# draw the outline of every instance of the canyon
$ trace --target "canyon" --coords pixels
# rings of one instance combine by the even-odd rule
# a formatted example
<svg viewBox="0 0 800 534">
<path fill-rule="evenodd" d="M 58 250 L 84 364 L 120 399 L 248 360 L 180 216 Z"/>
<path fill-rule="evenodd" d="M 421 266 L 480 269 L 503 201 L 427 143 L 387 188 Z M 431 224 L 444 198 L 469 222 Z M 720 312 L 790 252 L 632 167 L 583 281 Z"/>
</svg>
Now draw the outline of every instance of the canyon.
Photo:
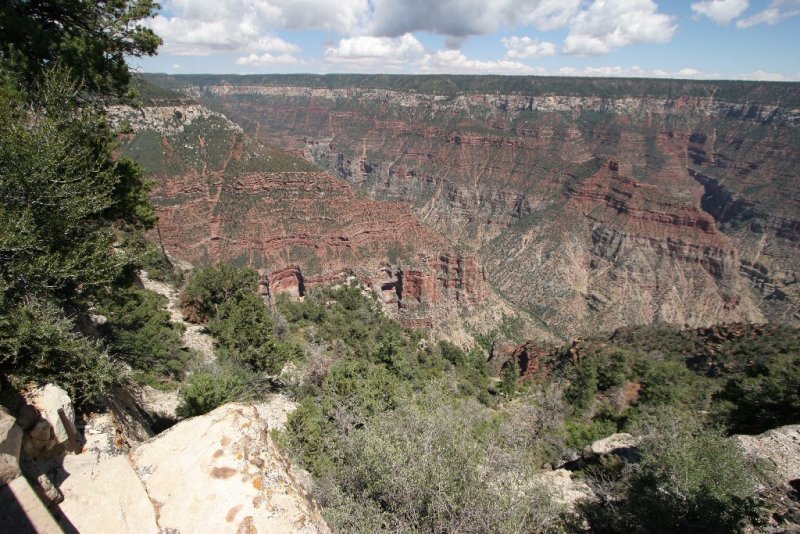
<svg viewBox="0 0 800 534">
<path fill-rule="evenodd" d="M 283 273 L 279 289 L 316 284 L 375 260 L 359 277 L 379 289 L 385 301 L 406 306 L 408 323 L 426 327 L 439 323 L 430 307 L 470 309 L 481 301 L 503 302 L 546 336 L 566 338 L 656 321 L 697 327 L 729 321 L 796 322 L 800 319 L 798 268 L 800 264 L 800 95 L 796 84 L 495 77 L 310 75 L 260 76 L 151 76 L 147 81 L 179 92 L 241 128 L 242 142 L 218 141 L 225 148 L 216 168 L 198 162 L 190 169 L 161 170 L 154 193 L 167 248 L 194 260 L 232 259 Z M 249 145 L 283 149 L 283 159 L 301 170 L 260 171 Z M 197 131 L 174 142 L 199 145 Z"/>
<path fill-rule="evenodd" d="M 423 225 L 403 203 L 389 201 L 377 201 L 359 196 L 347 182 L 289 153 L 266 146 L 244 135 L 240 127 L 223 116 L 191 101 L 180 100 L 141 107 L 111 106 L 106 109 L 113 125 L 125 132 L 120 138 L 120 152 L 143 164 L 153 181 L 151 199 L 160 219 L 155 236 L 172 257 L 198 265 L 226 262 L 259 270 L 259 293 L 271 301 L 283 292 L 300 298 L 312 287 L 355 280 L 382 296 L 382 304 L 388 313 L 410 327 L 435 328 L 464 308 L 484 301 L 488 292 L 483 270 L 474 253 L 462 247 L 453 247 L 443 235 Z"/>
</svg>

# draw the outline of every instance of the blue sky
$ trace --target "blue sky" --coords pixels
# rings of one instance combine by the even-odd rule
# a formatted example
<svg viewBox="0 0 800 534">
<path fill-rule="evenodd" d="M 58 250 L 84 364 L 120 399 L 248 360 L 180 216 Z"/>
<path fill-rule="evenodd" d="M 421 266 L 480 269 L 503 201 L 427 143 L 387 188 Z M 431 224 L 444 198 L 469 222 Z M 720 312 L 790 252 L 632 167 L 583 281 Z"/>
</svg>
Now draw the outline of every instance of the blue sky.
<svg viewBox="0 0 800 534">
<path fill-rule="evenodd" d="M 162 0 L 162 11 L 147 23 L 165 40 L 158 56 L 131 61 L 136 68 L 146 72 L 191 73 L 284 73 L 288 72 L 459 73 L 621 76 L 642 76 L 709 79 L 800 80 L 800 0 L 378 0 Z"/>
</svg>

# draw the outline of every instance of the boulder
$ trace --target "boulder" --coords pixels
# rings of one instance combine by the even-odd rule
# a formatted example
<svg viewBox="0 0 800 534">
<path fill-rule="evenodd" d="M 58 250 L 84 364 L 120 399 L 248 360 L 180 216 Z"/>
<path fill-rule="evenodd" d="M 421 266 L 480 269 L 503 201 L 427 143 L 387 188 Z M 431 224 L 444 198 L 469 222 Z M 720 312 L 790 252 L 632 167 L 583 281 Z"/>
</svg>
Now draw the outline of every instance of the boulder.
<svg viewBox="0 0 800 534">
<path fill-rule="evenodd" d="M 126 453 L 117 446 L 117 430 L 111 413 L 91 416 L 84 430 L 87 440 L 82 454 L 65 456 L 59 473 L 60 489 L 64 497 L 60 507 L 63 516 L 62 523 L 84 533 L 155 534 L 159 532 L 156 521 L 156 512 Z"/>
<path fill-rule="evenodd" d="M 14 418 L 2 407 L 0 407 L 0 487 L 4 486 L 21 475 L 20 464 L 20 460 L 23 432 L 21 428 L 17 425 Z"/>
<path fill-rule="evenodd" d="M 616 433 L 608 437 L 594 442 L 583 450 L 583 457 L 588 460 L 593 458 L 605 456 L 612 454 L 622 457 L 627 460 L 633 459 L 634 454 L 641 440 L 627 433 Z"/>
<path fill-rule="evenodd" d="M 563 463 L 560 467 L 573 471 L 582 469 L 589 465 L 614 458 L 621 460 L 627 463 L 637 463 L 640 459 L 640 452 L 638 448 L 641 439 L 630 434 L 626 433 L 617 433 L 595 442 L 583 449 L 579 456 L 573 457 Z"/>
<path fill-rule="evenodd" d="M 62 534 L 66 531 L 73 532 L 73 530 L 61 529 L 45 505 L 25 477 L 21 476 L 16 478 L 7 485 L 0 488 L 0 532 L 19 534 Z"/>
<path fill-rule="evenodd" d="M 131 388 L 124 386 L 115 386 L 107 400 L 109 410 L 113 415 L 122 439 L 126 442 L 129 447 L 134 447 L 139 443 L 152 437 L 154 433 L 145 417 L 145 413 L 138 400 L 134 395 Z"/>
<path fill-rule="evenodd" d="M 572 473 L 565 469 L 558 469 L 545 472 L 540 479 L 551 492 L 554 501 L 565 506 L 570 510 L 574 510 L 576 503 L 581 500 L 593 499 L 595 497 L 594 493 L 585 481 L 572 479 Z"/>
<path fill-rule="evenodd" d="M 131 453 L 131 458 L 151 500 L 158 503 L 158 525 L 162 532 L 217 532 L 328 533 L 329 529 L 321 517 L 320 510 L 295 479 L 290 463 L 273 444 L 265 421 L 255 406 L 243 404 L 228 404 L 208 414 L 183 421 L 143 444 Z"/>
<path fill-rule="evenodd" d="M 789 480 L 800 479 L 800 425 L 789 425 L 768 431 L 758 435 L 737 435 L 732 438 L 740 444 L 748 456 L 761 461 L 772 467 L 771 472 L 774 481 L 788 482 Z"/>
<path fill-rule="evenodd" d="M 32 391 L 28 396 L 28 403 L 35 407 L 40 413 L 42 418 L 48 421 L 52 427 L 55 439 L 58 444 L 68 442 L 69 435 L 58 413 L 59 409 L 63 410 L 67 418 L 74 426 L 75 416 L 73 406 L 70 398 L 66 391 L 56 385 L 48 384 L 43 387 Z"/>
<path fill-rule="evenodd" d="M 800 425 L 789 425 L 768 431 L 759 435 L 738 435 L 731 438 L 741 446 L 747 456 L 765 468 L 766 482 L 760 493 L 771 512 L 772 526 L 767 530 L 773 532 L 800 532 Z"/>
</svg>

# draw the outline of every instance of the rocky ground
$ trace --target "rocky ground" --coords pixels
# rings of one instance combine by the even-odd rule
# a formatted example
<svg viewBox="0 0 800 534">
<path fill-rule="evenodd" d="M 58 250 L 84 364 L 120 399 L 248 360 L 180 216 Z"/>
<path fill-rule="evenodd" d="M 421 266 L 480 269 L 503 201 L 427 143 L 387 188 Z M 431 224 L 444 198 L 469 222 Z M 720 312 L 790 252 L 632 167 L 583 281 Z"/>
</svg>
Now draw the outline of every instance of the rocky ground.
<svg viewBox="0 0 800 534">
<path fill-rule="evenodd" d="M 168 301 L 166 307 L 172 322 L 180 325 L 184 328 L 183 341 L 185 347 L 193 350 L 201 355 L 205 363 L 212 363 L 216 358 L 214 351 L 214 340 L 205 330 L 205 326 L 190 323 L 184 319 L 178 292 L 175 288 L 166 283 L 151 279 L 145 271 L 140 271 L 139 277 L 145 289 L 153 291 L 165 297 Z"/>
<path fill-rule="evenodd" d="M 80 454 L 66 456 L 58 473 L 60 486 L 64 499 L 60 506 L 62 524 L 70 525 L 80 532 L 152 533 L 165 532 L 328 532 L 315 503 L 295 480 L 291 464 L 272 442 L 269 431 L 281 427 L 292 404 L 279 396 L 257 406 L 246 404 L 228 404 L 208 414 L 183 421 L 161 434 L 127 452 L 117 446 L 115 423 L 109 413 L 90 416 L 84 430 L 86 442 Z"/>
</svg>

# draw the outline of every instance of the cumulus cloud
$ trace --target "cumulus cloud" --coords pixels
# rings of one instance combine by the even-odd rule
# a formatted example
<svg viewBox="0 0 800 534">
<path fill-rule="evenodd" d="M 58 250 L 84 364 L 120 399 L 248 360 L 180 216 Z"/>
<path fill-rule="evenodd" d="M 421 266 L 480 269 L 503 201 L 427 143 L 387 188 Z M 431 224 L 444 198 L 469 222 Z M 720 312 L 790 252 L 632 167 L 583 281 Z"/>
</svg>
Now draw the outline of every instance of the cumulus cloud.
<svg viewBox="0 0 800 534">
<path fill-rule="evenodd" d="M 518 59 L 542 57 L 555 55 L 556 51 L 556 47 L 553 43 L 540 41 L 526 36 L 522 37 L 513 36 L 509 38 L 502 38 L 501 42 L 507 49 L 506 57 L 512 59 Z"/>
<path fill-rule="evenodd" d="M 494 0 L 490 2 L 483 0 L 439 0 L 435 2 L 428 0 L 373 0 L 374 10 L 367 30 L 373 35 L 396 36 L 409 32 L 424 31 L 454 37 L 463 37 L 493 33 L 503 27 L 511 27 L 519 25 L 533 26 L 543 31 L 564 28 L 580 9 L 581 0 Z"/>
<path fill-rule="evenodd" d="M 533 2 L 527 2 L 518 9 L 514 9 L 518 23 L 534 26 L 540 30 L 547 31 L 566 27 L 572 19 L 580 10 L 581 0 L 541 0 Z"/>
<path fill-rule="evenodd" d="M 610 77 L 627 77 L 672 78 L 683 79 L 700 78 L 707 79 L 717 77 L 717 75 L 705 73 L 696 69 L 690 68 L 684 68 L 677 71 L 653 70 L 647 70 L 637 65 L 625 67 L 621 66 L 600 66 L 594 67 L 590 66 L 582 69 L 578 69 L 571 67 L 563 67 L 557 70 L 556 74 L 562 76 Z"/>
<path fill-rule="evenodd" d="M 544 69 L 536 68 L 509 59 L 494 61 L 479 60 L 470 58 L 457 49 L 443 50 L 431 53 L 426 51 L 423 45 L 412 34 L 408 33 L 398 37 L 359 36 L 341 39 L 336 47 L 329 47 L 325 52 L 325 61 L 335 64 L 347 64 L 349 68 L 359 70 L 377 66 L 412 72 L 435 73 L 516 74 L 545 74 Z"/>
<path fill-rule="evenodd" d="M 734 79 L 750 80 L 757 81 L 788 81 L 787 77 L 780 73 L 758 70 L 752 73 L 740 74 L 734 77 Z"/>
<path fill-rule="evenodd" d="M 428 0 L 373 0 L 374 10 L 370 31 L 373 35 L 397 36 L 410 32 L 423 31 L 457 37 L 487 34 L 496 31 L 501 23 L 508 22 L 507 0 L 499 0 L 491 3 L 484 0 L 443 0 L 435 2 Z"/>
<path fill-rule="evenodd" d="M 769 25 L 773 25 L 780 21 L 800 14 L 800 0 L 773 0 L 767 8 L 749 17 L 737 21 L 737 27 L 742 28 L 747 28 L 764 23 Z"/>
<path fill-rule="evenodd" d="M 341 39 L 336 47 L 330 47 L 325 52 L 325 59 L 330 62 L 337 63 L 355 63 L 376 65 L 392 65 L 397 66 L 420 60 L 425 56 L 425 48 L 412 34 L 408 33 L 396 38 L 368 36 L 359 36 Z"/>
<path fill-rule="evenodd" d="M 276 29 L 328 29 L 346 33 L 356 31 L 362 26 L 369 11 L 368 0 L 164 0 L 162 12 L 147 24 L 164 39 L 164 51 L 178 55 L 206 55 L 214 52 L 229 51 L 272 51 L 259 46 Z"/>
<path fill-rule="evenodd" d="M 303 62 L 294 56 L 287 54 L 274 55 L 270 53 L 258 54 L 254 53 L 247 56 L 240 57 L 236 61 L 237 65 L 270 66 L 291 65 L 302 64 Z"/>
<path fill-rule="evenodd" d="M 464 73 L 487 74 L 511 74 L 518 75 L 545 74 L 544 69 L 532 67 L 516 61 L 505 60 L 493 61 L 476 60 L 466 56 L 458 50 L 444 50 L 431 54 L 427 54 L 420 63 L 420 71 L 427 73 Z"/>
<path fill-rule="evenodd" d="M 704 0 L 697 2 L 692 2 L 691 9 L 699 16 L 704 16 L 709 18 L 720 25 L 727 25 L 735 18 L 741 15 L 747 8 L 749 4 L 748 0 Z"/>
<path fill-rule="evenodd" d="M 588 56 L 604 54 L 628 45 L 644 43 L 663 43 L 671 40 L 677 28 L 672 17 L 658 12 L 658 6 L 651 0 L 594 0 L 591 5 L 576 16 L 570 24 L 570 31 L 565 41 L 564 53 Z"/>
</svg>

